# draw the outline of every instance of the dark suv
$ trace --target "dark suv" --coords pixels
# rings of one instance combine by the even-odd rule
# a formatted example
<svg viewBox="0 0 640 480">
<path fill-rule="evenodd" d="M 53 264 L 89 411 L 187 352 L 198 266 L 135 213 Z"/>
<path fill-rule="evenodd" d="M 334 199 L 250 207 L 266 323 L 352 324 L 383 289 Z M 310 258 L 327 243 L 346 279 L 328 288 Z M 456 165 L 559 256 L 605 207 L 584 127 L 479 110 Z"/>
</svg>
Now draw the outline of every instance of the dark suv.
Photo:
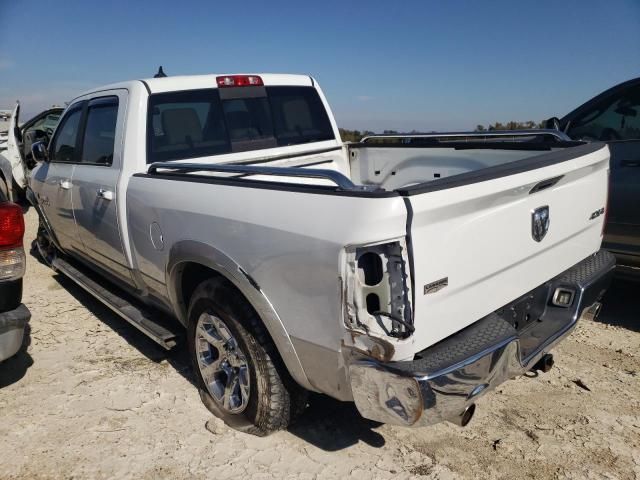
<svg viewBox="0 0 640 480">
<path fill-rule="evenodd" d="M 629 272 L 640 273 L 640 77 L 613 87 L 593 98 L 560 119 L 554 118 L 547 121 L 547 127 L 561 130 L 574 140 L 595 141 L 606 141 L 611 151 L 609 206 L 603 247 L 615 254 L 619 265 L 626 267 Z"/>
<path fill-rule="evenodd" d="M 25 229 L 22 209 L 17 205 L 7 201 L 0 192 L 0 362 L 18 353 L 23 343 L 25 329 L 30 318 L 30 311 L 21 303 L 22 293 L 22 278 L 24 274 L 26 261 L 23 246 L 23 238 Z"/>
</svg>

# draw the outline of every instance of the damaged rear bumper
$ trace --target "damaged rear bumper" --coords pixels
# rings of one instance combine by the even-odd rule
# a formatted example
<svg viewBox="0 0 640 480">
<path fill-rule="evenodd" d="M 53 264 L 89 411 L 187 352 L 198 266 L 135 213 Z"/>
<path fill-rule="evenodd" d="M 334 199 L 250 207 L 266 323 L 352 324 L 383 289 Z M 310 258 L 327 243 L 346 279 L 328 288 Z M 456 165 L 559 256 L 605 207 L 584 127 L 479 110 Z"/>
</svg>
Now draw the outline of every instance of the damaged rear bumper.
<svg viewBox="0 0 640 480">
<path fill-rule="evenodd" d="M 483 394 L 507 380 L 530 370 L 549 350 L 570 333 L 580 316 L 595 315 L 600 299 L 609 286 L 615 265 L 615 257 L 606 251 L 600 251 L 521 298 L 435 345 L 417 354 L 412 361 L 382 363 L 368 358 L 353 360 L 349 367 L 352 392 L 356 406 L 363 417 L 377 421 L 404 426 L 423 426 L 445 421 L 464 424 L 473 412 L 475 401 Z M 536 318 L 524 326 L 508 321 L 509 315 L 530 301 L 539 303 Z M 558 288 L 571 290 L 575 293 L 569 306 L 556 306 L 551 302 Z"/>
</svg>

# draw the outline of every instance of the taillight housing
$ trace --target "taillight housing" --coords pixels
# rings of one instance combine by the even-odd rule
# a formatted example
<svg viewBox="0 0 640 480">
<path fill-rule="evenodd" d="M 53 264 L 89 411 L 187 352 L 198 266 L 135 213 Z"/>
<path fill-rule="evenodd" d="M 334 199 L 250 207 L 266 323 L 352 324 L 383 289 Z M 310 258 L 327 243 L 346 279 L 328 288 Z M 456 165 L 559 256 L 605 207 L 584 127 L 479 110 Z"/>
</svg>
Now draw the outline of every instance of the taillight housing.
<svg viewBox="0 0 640 480">
<path fill-rule="evenodd" d="M 22 210 L 18 205 L 11 203 L 2 203 L 0 206 L 0 249 L 3 249 L 15 247 L 21 247 L 23 244 L 23 238 L 25 230 L 24 220 Z"/>
<path fill-rule="evenodd" d="M 5 281 L 16 280 L 20 278 L 24 275 L 26 261 L 23 246 L 23 240 L 25 229 L 24 220 L 22 210 L 19 206 L 12 203 L 2 203 L 0 206 L 0 280 Z"/>
<path fill-rule="evenodd" d="M 219 88 L 232 87 L 262 86 L 264 85 L 261 77 L 256 75 L 229 75 L 225 76 L 220 76 L 216 77 L 217 84 Z"/>
</svg>

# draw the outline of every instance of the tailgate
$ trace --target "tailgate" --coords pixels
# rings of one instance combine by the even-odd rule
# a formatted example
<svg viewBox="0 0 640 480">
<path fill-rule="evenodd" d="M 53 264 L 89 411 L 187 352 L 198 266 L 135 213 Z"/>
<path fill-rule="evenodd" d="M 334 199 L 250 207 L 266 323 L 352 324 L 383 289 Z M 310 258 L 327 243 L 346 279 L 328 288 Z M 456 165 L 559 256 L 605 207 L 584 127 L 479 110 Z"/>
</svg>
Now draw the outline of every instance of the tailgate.
<svg viewBox="0 0 640 480">
<path fill-rule="evenodd" d="M 502 166 L 447 178 L 424 185 L 421 189 L 409 188 L 404 193 L 413 213 L 410 225 L 415 293 L 416 341 L 425 346 L 440 341 L 501 307 L 569 268 L 598 250 L 602 241 L 603 211 L 607 202 L 609 151 L 603 144 L 590 144 L 556 151 Z M 545 236 L 538 241 L 533 237 L 533 211 L 548 206 L 549 226 Z M 446 278 L 449 286 L 442 287 Z"/>
</svg>

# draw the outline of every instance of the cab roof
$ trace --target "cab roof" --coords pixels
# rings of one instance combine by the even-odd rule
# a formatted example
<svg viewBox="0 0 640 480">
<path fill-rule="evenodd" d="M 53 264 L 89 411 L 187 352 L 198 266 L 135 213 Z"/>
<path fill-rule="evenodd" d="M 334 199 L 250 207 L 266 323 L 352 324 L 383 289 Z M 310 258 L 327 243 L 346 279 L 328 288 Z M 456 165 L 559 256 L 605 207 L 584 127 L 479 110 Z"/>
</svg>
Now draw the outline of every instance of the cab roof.
<svg viewBox="0 0 640 480">
<path fill-rule="evenodd" d="M 135 85 L 139 87 L 142 84 L 146 85 L 150 93 L 157 93 L 186 90 L 191 90 L 209 88 L 217 88 L 216 77 L 232 75 L 252 75 L 261 77 L 265 86 L 314 86 L 315 82 L 312 77 L 307 75 L 263 73 L 236 73 L 232 74 L 220 73 L 218 74 L 174 76 L 170 76 L 159 78 L 150 78 L 116 83 L 94 88 L 84 92 L 73 99 L 72 101 L 83 96 L 99 91 L 116 89 L 120 88 L 131 89 Z"/>
</svg>

